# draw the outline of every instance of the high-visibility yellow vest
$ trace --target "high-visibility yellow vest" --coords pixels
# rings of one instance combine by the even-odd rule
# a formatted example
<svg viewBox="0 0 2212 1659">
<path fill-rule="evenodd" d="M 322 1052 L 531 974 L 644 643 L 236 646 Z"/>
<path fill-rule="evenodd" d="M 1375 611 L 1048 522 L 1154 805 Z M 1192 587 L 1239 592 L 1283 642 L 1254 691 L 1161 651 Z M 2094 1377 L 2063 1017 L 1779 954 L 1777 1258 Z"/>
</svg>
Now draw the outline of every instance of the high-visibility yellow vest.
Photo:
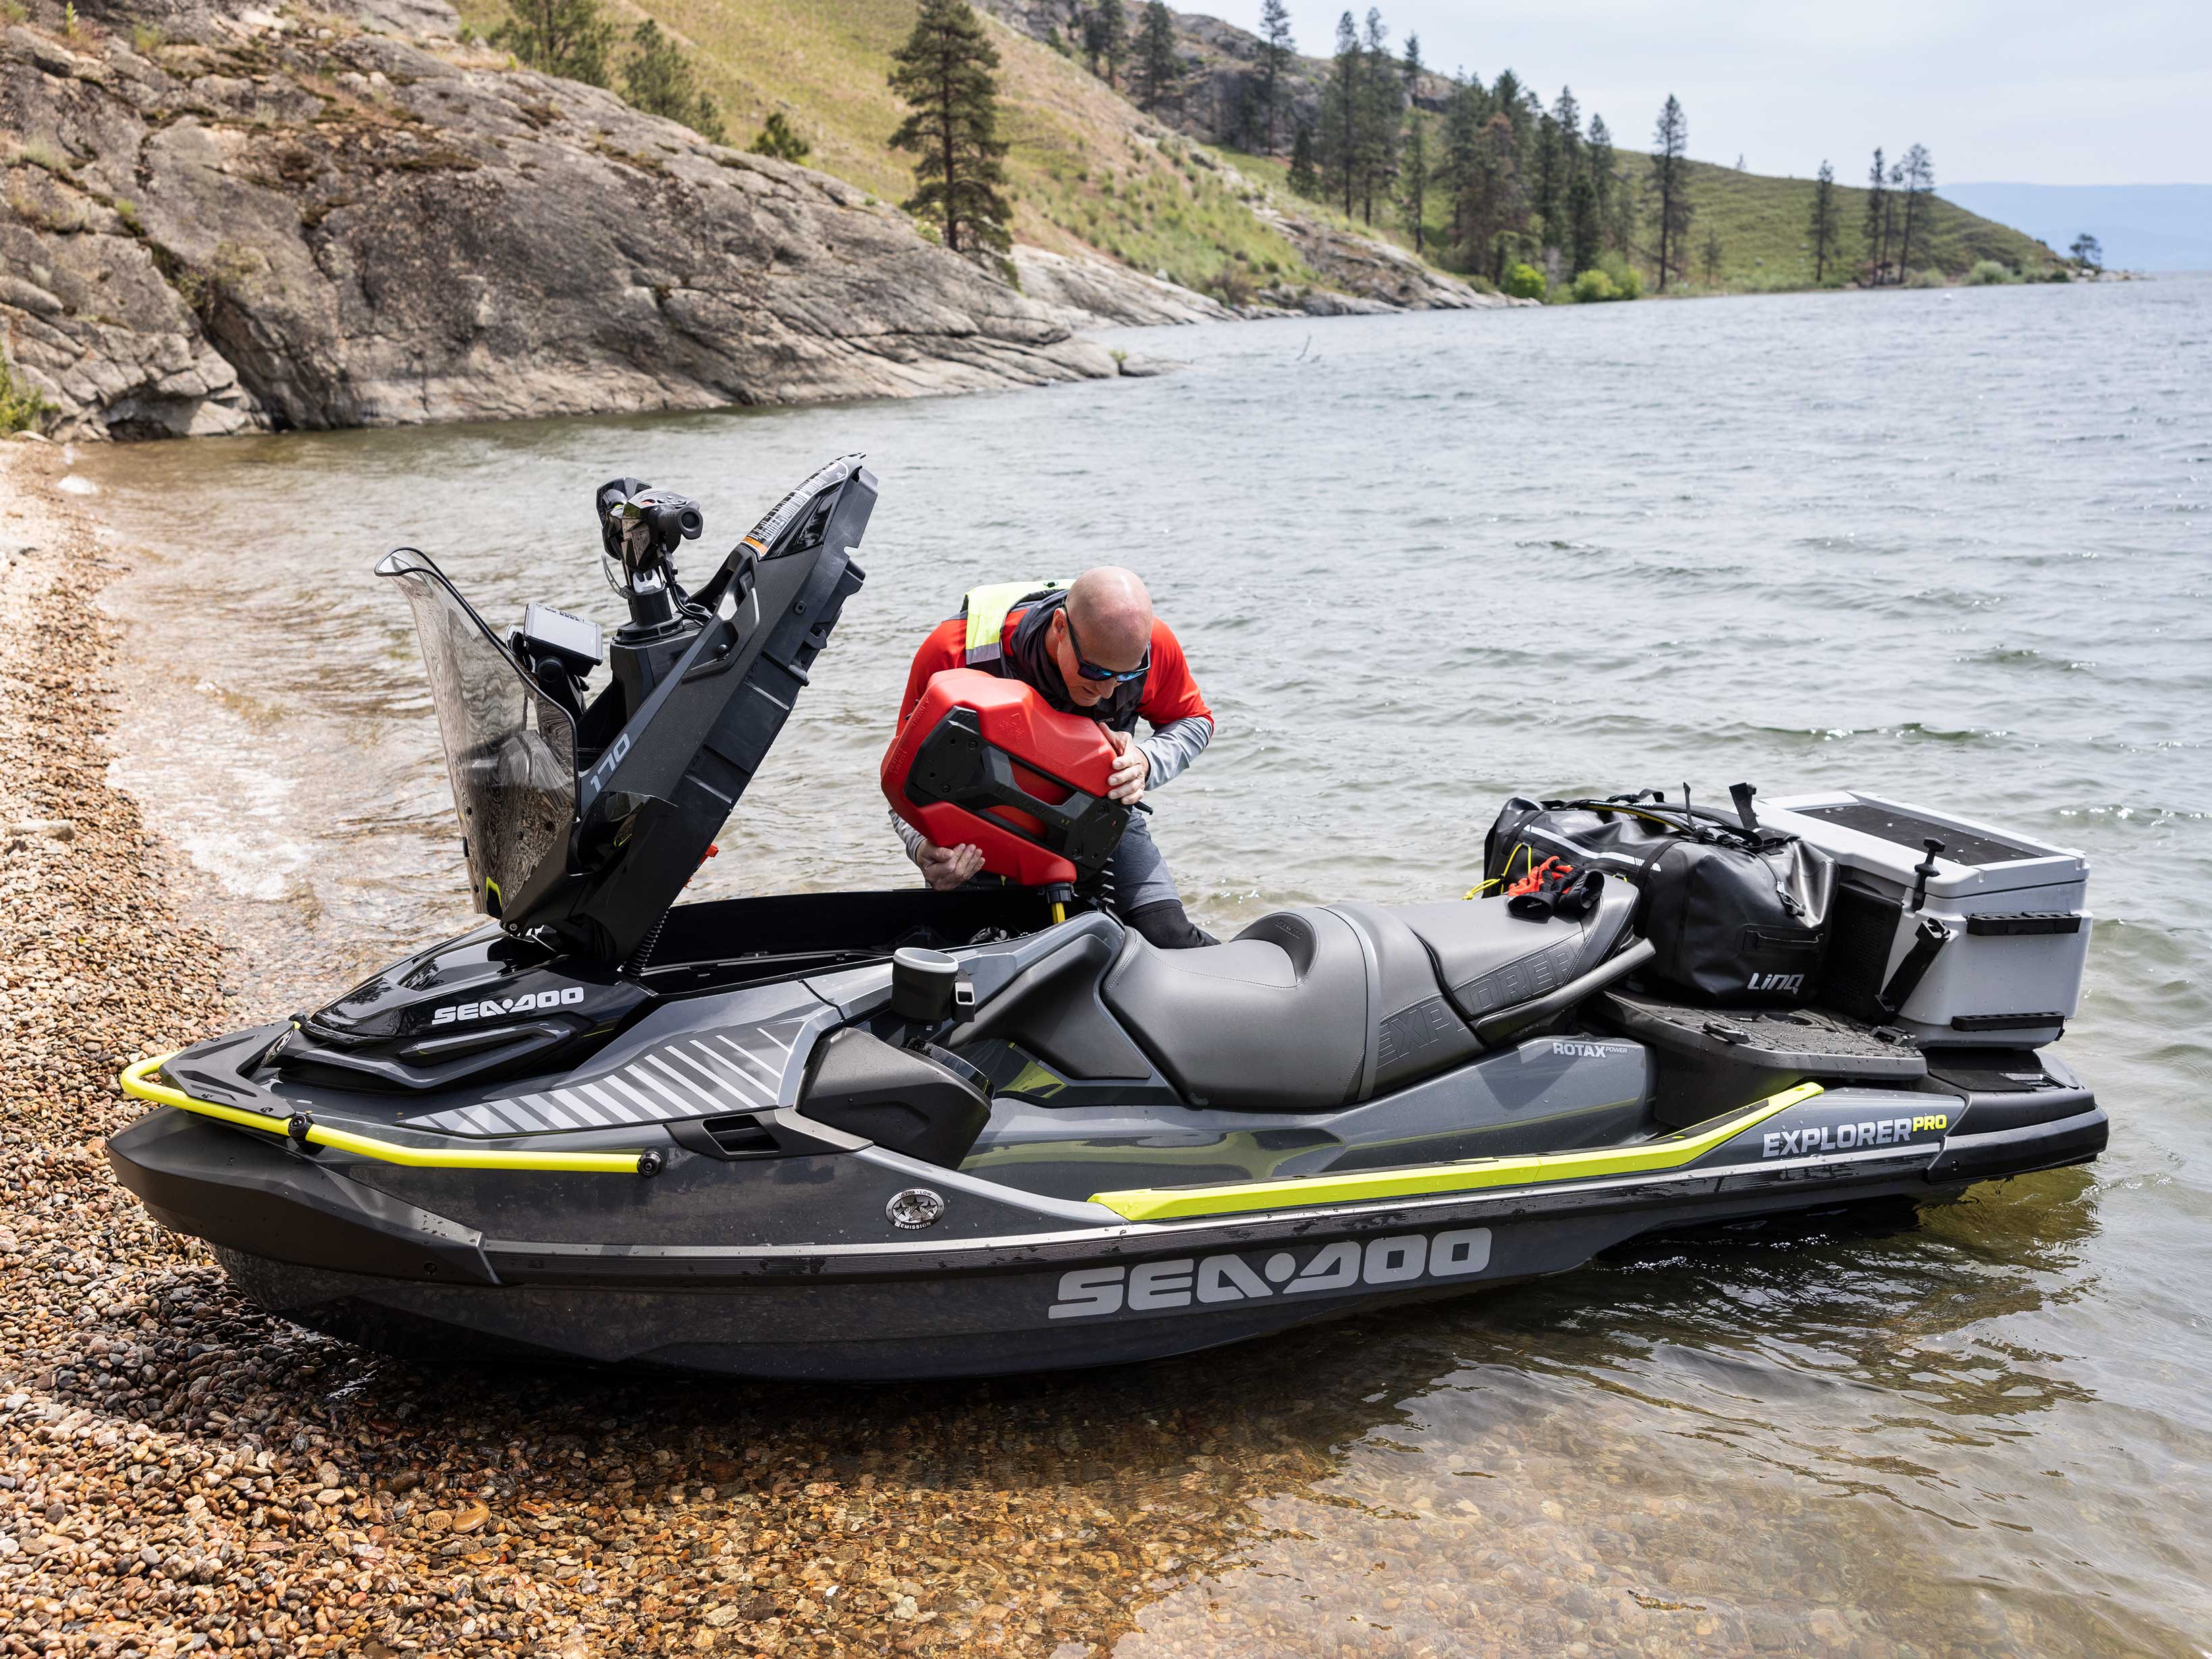
<svg viewBox="0 0 2212 1659">
<path fill-rule="evenodd" d="M 969 590 L 963 599 L 966 625 L 963 663 L 972 667 L 996 661 L 1002 656 L 1002 636 L 1006 617 L 1024 601 L 1065 590 L 1066 583 L 1060 580 L 1030 580 L 988 584 Z"/>
</svg>

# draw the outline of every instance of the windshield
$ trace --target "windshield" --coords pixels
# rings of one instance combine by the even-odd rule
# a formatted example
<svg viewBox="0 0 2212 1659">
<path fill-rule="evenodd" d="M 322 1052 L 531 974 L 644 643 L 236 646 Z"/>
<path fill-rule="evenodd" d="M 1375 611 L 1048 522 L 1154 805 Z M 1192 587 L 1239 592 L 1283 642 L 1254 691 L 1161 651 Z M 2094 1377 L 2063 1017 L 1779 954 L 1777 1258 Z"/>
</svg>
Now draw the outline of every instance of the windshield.
<svg viewBox="0 0 2212 1659">
<path fill-rule="evenodd" d="M 385 557 L 376 572 L 397 580 L 412 610 L 441 728 L 455 805 L 461 823 L 473 896 L 479 908 L 496 918 L 550 858 L 564 867 L 576 808 L 575 733 L 571 714 L 541 693 L 479 617 L 428 556 L 413 549 L 400 549 Z"/>
</svg>

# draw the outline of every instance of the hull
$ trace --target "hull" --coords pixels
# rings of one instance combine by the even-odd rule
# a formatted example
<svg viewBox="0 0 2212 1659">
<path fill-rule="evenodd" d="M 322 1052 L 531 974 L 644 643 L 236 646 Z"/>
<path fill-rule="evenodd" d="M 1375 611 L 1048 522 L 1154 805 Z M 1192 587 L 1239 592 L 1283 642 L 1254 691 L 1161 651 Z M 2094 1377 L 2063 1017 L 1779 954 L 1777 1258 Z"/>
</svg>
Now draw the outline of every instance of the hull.
<svg viewBox="0 0 2212 1659">
<path fill-rule="evenodd" d="M 1468 1293 L 1577 1267 L 1601 1251 L 1645 1234 L 1873 1200 L 1940 1200 L 1974 1182 L 2090 1160 L 2106 1145 L 2106 1114 L 2078 1097 L 2052 1102 L 2053 1116 L 1975 1133 L 1971 1119 L 1892 1145 L 1840 1146 L 1838 1128 L 1927 1097 L 1867 1090 L 1812 1092 L 1670 1170 L 1506 1182 L 1484 1190 L 1370 1196 L 1206 1217 L 1132 1221 L 1096 1205 L 1060 1204 L 869 1149 L 855 1153 L 696 1170 L 691 1183 L 391 1170 L 314 1161 L 282 1145 L 165 1108 L 110 1142 L 115 1172 L 166 1225 L 210 1240 L 236 1286 L 273 1313 L 366 1345 L 410 1356 L 629 1364 L 747 1377 L 867 1381 L 985 1375 L 1120 1364 L 1182 1354 L 1396 1304 Z M 881 1220 L 888 1197 L 921 1179 L 949 1199 L 944 1224 L 902 1237 Z M 1777 1157 L 1776 1144 L 1814 1151 Z"/>
</svg>

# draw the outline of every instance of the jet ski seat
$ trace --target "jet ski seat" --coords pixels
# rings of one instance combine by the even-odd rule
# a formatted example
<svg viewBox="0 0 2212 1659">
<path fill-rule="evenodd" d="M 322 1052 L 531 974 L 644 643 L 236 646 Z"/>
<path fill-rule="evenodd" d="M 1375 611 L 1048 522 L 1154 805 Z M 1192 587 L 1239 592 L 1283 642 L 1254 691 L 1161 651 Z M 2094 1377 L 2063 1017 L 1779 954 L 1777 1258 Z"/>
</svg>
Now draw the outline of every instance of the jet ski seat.
<svg viewBox="0 0 2212 1659">
<path fill-rule="evenodd" d="M 1106 1005 L 1169 1080 L 1193 1103 L 1220 1108 L 1325 1110 L 1359 1103 L 1473 1057 L 1486 1048 L 1474 1024 L 1547 995 L 1602 963 L 1625 934 L 1636 896 L 1626 883 L 1613 883 L 1588 917 L 1532 921 L 1513 916 L 1500 902 L 1450 902 L 1391 908 L 1352 902 L 1271 912 L 1224 945 L 1176 951 L 1160 951 L 1132 931 L 1100 989 Z"/>
</svg>

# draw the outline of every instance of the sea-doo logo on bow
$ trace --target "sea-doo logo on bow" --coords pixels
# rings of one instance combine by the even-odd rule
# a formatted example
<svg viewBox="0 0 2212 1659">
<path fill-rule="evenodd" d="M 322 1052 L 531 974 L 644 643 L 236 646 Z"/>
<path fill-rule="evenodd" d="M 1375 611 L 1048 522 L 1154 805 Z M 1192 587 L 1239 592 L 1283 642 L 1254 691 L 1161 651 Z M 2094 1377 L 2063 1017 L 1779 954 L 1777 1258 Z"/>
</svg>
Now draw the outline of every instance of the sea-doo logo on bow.
<svg viewBox="0 0 2212 1659">
<path fill-rule="evenodd" d="M 1804 974 L 1754 973 L 1749 976 L 1747 989 L 1751 992 L 1800 994 L 1803 992 Z"/>
<path fill-rule="evenodd" d="M 513 1013 L 527 1012 L 580 1004 L 585 999 L 585 988 L 580 986 L 570 986 L 502 1000 L 494 999 L 451 1005 L 434 1011 L 430 1024 L 437 1025 L 493 1018 Z"/>
<path fill-rule="evenodd" d="M 1062 1275 L 1049 1319 L 1101 1316 L 1122 1312 L 1147 1313 L 1271 1297 L 1408 1284 L 1414 1281 L 1478 1275 L 1490 1265 L 1491 1236 L 1489 1229 L 1470 1228 L 1425 1235 L 1400 1235 L 1360 1243 L 1340 1240 L 1303 1260 L 1287 1249 L 1261 1257 L 1233 1253 L 1146 1262 L 1133 1268 L 1115 1266 L 1073 1270 Z"/>
</svg>

